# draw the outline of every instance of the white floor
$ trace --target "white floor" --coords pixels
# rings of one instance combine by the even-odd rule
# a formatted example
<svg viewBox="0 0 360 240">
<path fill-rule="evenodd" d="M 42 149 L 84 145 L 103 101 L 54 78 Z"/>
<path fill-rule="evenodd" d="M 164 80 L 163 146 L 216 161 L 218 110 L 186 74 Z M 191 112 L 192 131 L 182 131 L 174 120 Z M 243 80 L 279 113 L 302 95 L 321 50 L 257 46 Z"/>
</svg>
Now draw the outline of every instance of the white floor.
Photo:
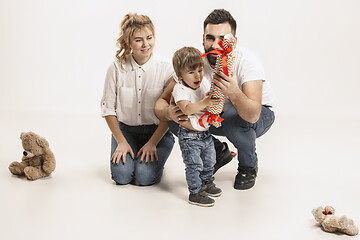
<svg viewBox="0 0 360 240">
<path fill-rule="evenodd" d="M 217 185 L 223 189 L 222 197 L 216 198 L 216 205 L 210 209 L 193 206 L 187 203 L 188 195 L 183 166 L 179 148 L 177 143 L 166 165 L 162 183 L 149 187 L 117 186 L 110 180 L 109 165 L 110 134 L 105 122 L 97 115 L 76 115 L 68 116 L 1 113 L 0 164 L 0 239 L 30 239 L 231 239 L 317 239 L 359 239 L 345 235 L 325 233 L 312 217 L 311 210 L 317 206 L 332 205 L 337 209 L 336 215 L 346 215 L 354 219 L 356 225 L 360 226 L 360 215 L 359 138 L 360 132 L 359 119 L 344 120 L 323 118 L 296 118 L 277 116 L 276 122 L 270 132 L 258 140 L 259 174 L 255 187 L 247 191 L 237 191 L 232 187 L 237 165 L 236 159 L 223 168 L 215 175 Z M 21 132 L 31 130 L 47 138 L 57 159 L 57 168 L 51 177 L 31 182 L 25 179 L 12 176 L 6 167 L 13 161 L 21 159 L 22 149 L 19 137 Z"/>
</svg>

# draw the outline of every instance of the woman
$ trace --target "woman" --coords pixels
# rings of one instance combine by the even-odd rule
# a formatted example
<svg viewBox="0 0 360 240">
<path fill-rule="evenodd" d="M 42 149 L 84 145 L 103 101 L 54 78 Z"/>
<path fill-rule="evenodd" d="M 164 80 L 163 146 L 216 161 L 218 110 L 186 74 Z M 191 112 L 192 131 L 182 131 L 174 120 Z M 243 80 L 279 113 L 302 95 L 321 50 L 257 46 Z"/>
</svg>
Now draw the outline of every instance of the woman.
<svg viewBox="0 0 360 240">
<path fill-rule="evenodd" d="M 131 183 L 143 186 L 151 185 L 160 181 L 165 163 L 174 145 L 174 139 L 168 128 L 167 122 L 160 122 L 154 113 L 155 102 L 169 82 L 173 74 L 173 70 L 170 64 L 157 58 L 153 53 L 155 35 L 153 23 L 148 16 L 129 13 L 124 18 L 121 24 L 120 36 L 117 41 L 118 50 L 116 56 L 117 60 L 112 63 L 107 72 L 101 104 L 102 113 L 112 133 L 111 152 L 111 170 L 112 178 L 116 183 L 121 185 Z"/>
</svg>

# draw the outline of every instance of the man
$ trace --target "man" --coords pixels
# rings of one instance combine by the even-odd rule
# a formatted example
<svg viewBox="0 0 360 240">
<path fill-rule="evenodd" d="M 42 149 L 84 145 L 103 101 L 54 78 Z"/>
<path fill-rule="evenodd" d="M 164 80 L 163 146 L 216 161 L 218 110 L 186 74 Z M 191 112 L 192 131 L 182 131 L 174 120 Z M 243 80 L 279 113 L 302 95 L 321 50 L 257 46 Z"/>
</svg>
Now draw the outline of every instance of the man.
<svg viewBox="0 0 360 240">
<path fill-rule="evenodd" d="M 235 49 L 234 75 L 227 76 L 220 72 L 215 73 L 214 69 L 217 55 L 212 53 L 208 54 L 205 62 L 204 71 L 205 77 L 212 80 L 218 89 L 227 97 L 222 114 L 220 116 L 224 119 L 220 128 L 210 127 L 210 132 L 214 135 L 224 136 L 237 148 L 238 166 L 238 172 L 235 178 L 234 188 L 242 190 L 249 189 L 254 186 L 257 173 L 257 157 L 255 145 L 255 140 L 267 132 L 272 125 L 275 118 L 274 113 L 271 109 L 274 101 L 274 96 L 270 84 L 266 79 L 262 65 L 256 56 L 249 50 L 238 45 Z M 204 22 L 203 46 L 206 53 L 213 50 L 222 50 L 217 41 L 223 38 L 226 34 L 231 33 L 235 36 L 236 30 L 236 22 L 229 12 L 223 9 L 216 9 L 208 15 Z M 173 80 L 167 87 L 156 103 L 155 108 L 155 113 L 160 120 L 169 121 L 170 130 L 175 134 L 177 133 L 178 124 L 182 124 L 187 118 L 178 107 L 174 105 L 171 96 L 172 90 L 176 82 Z M 217 154 L 217 162 L 215 166 L 216 171 L 231 160 L 231 154 L 227 147 L 226 143 L 222 143 L 214 137 L 214 141 Z"/>
</svg>

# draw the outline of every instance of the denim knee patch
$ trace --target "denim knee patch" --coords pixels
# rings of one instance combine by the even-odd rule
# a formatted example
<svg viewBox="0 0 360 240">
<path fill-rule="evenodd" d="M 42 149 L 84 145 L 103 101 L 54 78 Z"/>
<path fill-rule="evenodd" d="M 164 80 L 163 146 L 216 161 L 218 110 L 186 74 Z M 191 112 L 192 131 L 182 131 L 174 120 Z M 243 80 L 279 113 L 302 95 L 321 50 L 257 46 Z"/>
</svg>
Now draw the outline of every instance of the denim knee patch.
<svg viewBox="0 0 360 240">
<path fill-rule="evenodd" d="M 151 162 L 145 163 L 145 159 L 142 163 L 138 162 L 136 165 L 135 174 L 135 178 L 137 183 L 142 186 L 148 186 L 156 183 L 161 180 L 160 179 L 162 174 L 163 168 L 159 169 L 157 165 L 158 165 L 157 162 Z"/>
<path fill-rule="evenodd" d="M 127 166 L 126 164 L 124 165 L 121 163 L 118 164 L 120 165 L 113 164 L 115 163 L 110 163 L 111 165 L 111 174 L 112 178 L 116 183 L 124 185 L 130 183 L 133 178 L 134 172 L 134 167 L 129 164 Z"/>
</svg>

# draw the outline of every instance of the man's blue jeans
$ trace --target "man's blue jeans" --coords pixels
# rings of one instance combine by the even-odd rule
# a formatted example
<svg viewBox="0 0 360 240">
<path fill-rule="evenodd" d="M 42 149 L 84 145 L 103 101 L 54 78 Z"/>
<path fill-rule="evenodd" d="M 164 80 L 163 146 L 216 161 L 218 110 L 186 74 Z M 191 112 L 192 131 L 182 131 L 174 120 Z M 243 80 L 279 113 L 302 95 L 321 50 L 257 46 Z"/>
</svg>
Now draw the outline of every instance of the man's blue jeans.
<svg viewBox="0 0 360 240">
<path fill-rule="evenodd" d="M 233 106 L 221 114 L 221 117 L 224 119 L 221 124 L 221 127 L 217 128 L 211 126 L 209 130 L 211 134 L 220 136 L 224 136 L 234 145 L 237 150 L 238 162 L 238 170 L 248 169 L 246 170 L 254 169 L 257 165 L 258 161 L 256 151 L 256 145 L 255 143 L 256 139 L 264 134 L 269 130 L 273 123 L 275 119 L 275 114 L 270 108 L 266 106 L 262 106 L 262 111 L 259 120 L 255 123 L 250 123 L 242 119 L 238 114 L 235 108 Z M 178 124 L 174 122 L 169 122 L 169 126 L 172 133 L 176 134 L 177 132 Z M 214 142 L 215 146 L 217 152 L 222 150 L 223 145 L 218 139 L 214 138 Z"/>
<path fill-rule="evenodd" d="M 167 132 L 157 145 L 157 151 L 158 161 L 145 163 L 145 160 L 140 163 L 141 154 L 138 159 L 136 157 L 137 153 L 145 143 L 147 143 L 157 128 L 157 125 L 129 126 L 123 123 L 119 122 L 119 126 L 123 134 L 133 151 L 136 159 L 131 158 L 129 152 L 126 156 L 126 161 L 124 165 L 121 159 L 118 165 L 110 162 L 110 167 L 113 180 L 118 184 L 127 184 L 135 180 L 136 185 L 146 186 L 154 184 L 160 181 L 162 176 L 164 165 L 172 150 L 174 143 L 174 138 L 169 130 Z M 117 147 L 117 142 L 112 134 L 111 149 L 111 158 Z"/>
<path fill-rule="evenodd" d="M 190 130 L 180 127 L 178 130 L 178 137 L 180 148 L 182 152 L 183 161 L 186 167 L 186 178 L 188 186 L 189 192 L 193 194 L 199 193 L 202 185 L 202 181 L 209 181 L 213 179 L 213 175 L 214 167 L 216 160 L 216 154 L 214 145 L 213 140 L 209 131 L 199 132 L 194 131 Z"/>
</svg>

